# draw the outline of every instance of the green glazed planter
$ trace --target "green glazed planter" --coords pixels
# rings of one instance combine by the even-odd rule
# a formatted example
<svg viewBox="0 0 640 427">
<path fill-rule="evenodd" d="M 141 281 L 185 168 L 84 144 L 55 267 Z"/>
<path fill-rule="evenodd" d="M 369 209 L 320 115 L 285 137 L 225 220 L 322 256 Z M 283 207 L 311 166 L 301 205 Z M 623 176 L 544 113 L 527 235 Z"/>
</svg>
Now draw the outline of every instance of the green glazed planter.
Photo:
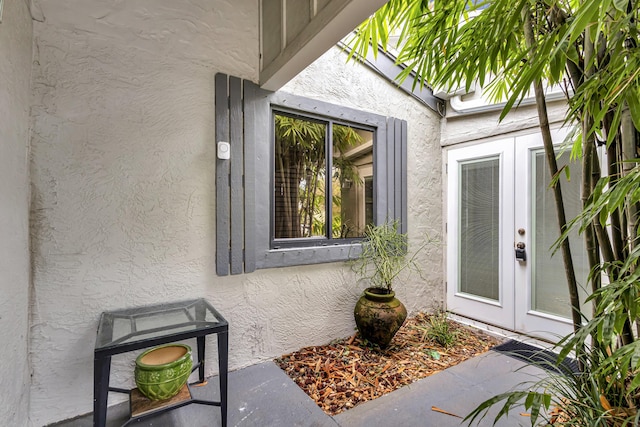
<svg viewBox="0 0 640 427">
<path fill-rule="evenodd" d="M 407 312 L 405 306 L 396 298 L 394 292 L 386 293 L 382 293 L 380 289 L 376 288 L 367 288 L 356 304 L 354 311 L 354 317 L 360 334 L 369 341 L 384 347 L 388 345 L 407 317 Z"/>
<path fill-rule="evenodd" d="M 150 349 L 139 355 L 136 360 L 135 375 L 135 381 L 139 390 L 143 395 L 152 400 L 162 400 L 171 398 L 177 394 L 187 381 L 192 369 L 191 347 L 181 344 L 170 344 Z"/>
</svg>

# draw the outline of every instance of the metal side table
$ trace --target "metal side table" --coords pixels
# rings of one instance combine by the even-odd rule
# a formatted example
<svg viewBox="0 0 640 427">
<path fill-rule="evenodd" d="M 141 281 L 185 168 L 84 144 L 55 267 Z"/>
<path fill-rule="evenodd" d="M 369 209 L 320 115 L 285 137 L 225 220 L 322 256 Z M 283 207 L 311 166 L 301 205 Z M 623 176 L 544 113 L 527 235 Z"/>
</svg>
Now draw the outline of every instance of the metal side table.
<svg viewBox="0 0 640 427">
<path fill-rule="evenodd" d="M 228 351 L 228 323 L 206 299 L 197 299 L 188 301 L 120 310 L 102 313 L 100 318 L 94 354 L 94 402 L 93 423 L 94 427 L 102 427 L 106 426 L 107 406 L 107 399 L 109 391 L 130 394 L 129 390 L 109 386 L 111 359 L 113 355 L 192 338 L 197 339 L 197 359 L 194 363 L 193 371 L 199 370 L 199 381 L 194 384 L 204 383 L 205 335 L 217 334 L 220 392 L 220 402 L 192 398 L 189 390 L 185 399 L 138 414 L 132 412 L 132 416 L 125 424 L 193 403 L 217 406 L 221 408 L 222 427 L 226 427 L 227 421 Z"/>
</svg>

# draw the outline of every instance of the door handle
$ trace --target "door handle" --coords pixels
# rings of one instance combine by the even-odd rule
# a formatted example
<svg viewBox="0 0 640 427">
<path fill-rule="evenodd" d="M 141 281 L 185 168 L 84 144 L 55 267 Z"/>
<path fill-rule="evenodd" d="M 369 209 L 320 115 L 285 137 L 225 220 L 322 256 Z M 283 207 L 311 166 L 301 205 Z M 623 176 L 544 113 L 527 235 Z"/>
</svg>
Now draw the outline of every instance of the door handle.
<svg viewBox="0 0 640 427">
<path fill-rule="evenodd" d="M 526 258 L 525 243 L 523 242 L 519 242 L 516 244 L 515 251 L 515 259 L 519 262 L 524 263 L 522 262 L 526 262 Z"/>
</svg>

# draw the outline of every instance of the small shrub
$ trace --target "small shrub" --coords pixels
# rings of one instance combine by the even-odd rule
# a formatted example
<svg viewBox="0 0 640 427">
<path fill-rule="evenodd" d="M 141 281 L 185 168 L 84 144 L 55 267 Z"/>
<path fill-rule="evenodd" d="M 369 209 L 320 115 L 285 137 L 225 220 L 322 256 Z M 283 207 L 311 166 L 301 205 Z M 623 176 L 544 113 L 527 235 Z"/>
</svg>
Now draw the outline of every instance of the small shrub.
<svg viewBox="0 0 640 427">
<path fill-rule="evenodd" d="M 446 312 L 437 312 L 430 317 L 429 322 L 430 324 L 426 332 L 426 337 L 430 340 L 435 342 L 445 348 L 452 346 L 456 343 L 458 336 L 458 332 L 452 329 L 447 318 Z"/>
</svg>

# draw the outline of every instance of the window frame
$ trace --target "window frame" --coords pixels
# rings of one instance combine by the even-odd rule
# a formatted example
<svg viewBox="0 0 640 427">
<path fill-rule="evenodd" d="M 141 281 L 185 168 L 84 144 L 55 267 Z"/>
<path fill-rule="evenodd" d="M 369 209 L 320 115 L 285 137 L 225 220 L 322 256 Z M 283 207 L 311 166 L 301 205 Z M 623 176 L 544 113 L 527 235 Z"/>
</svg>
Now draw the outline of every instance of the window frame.
<svg viewBox="0 0 640 427">
<path fill-rule="evenodd" d="M 400 233 L 407 233 L 407 140 L 407 121 L 281 92 L 272 92 L 262 89 L 253 82 L 218 72 L 215 77 L 215 142 L 230 142 L 231 156 L 215 158 L 215 273 L 220 276 L 248 273 L 261 269 L 344 261 L 359 255 L 361 243 L 336 240 L 325 246 L 270 248 L 271 226 L 271 179 L 273 159 L 272 126 L 272 108 L 293 110 L 314 116 L 329 117 L 340 123 L 361 124 L 366 128 L 375 129 L 373 155 L 376 168 L 373 185 L 373 196 L 376 200 L 372 214 L 376 224 L 397 219 Z"/>
<path fill-rule="evenodd" d="M 275 178 L 275 115 L 283 115 L 312 122 L 322 123 L 327 126 L 325 134 L 325 166 L 330 167 L 334 164 L 328 160 L 333 158 L 333 125 L 346 126 L 355 129 L 371 132 L 373 141 L 372 154 L 373 158 L 372 165 L 373 170 L 372 177 L 375 181 L 376 169 L 376 162 L 375 149 L 377 128 L 366 124 L 347 121 L 343 119 L 311 113 L 271 104 L 271 137 L 270 144 L 271 148 L 270 177 L 270 208 L 269 212 L 270 218 L 270 249 L 317 247 L 347 244 L 351 245 L 362 241 L 365 237 L 337 238 L 331 237 L 330 227 L 332 216 L 330 198 L 325 203 L 325 209 L 328 214 L 325 225 L 327 229 L 324 236 L 319 236 L 295 238 L 275 238 L 275 202 L 274 198 Z M 327 173 L 326 185 L 331 188 L 331 176 Z M 374 191 L 372 204 L 376 205 L 376 196 Z M 373 218 L 373 223 L 376 224 L 376 213 L 374 209 Z"/>
<path fill-rule="evenodd" d="M 292 111 L 300 115 L 328 118 L 341 122 L 359 125 L 374 132 L 374 212 L 374 222 L 378 224 L 386 220 L 395 218 L 393 202 L 389 203 L 391 194 L 387 184 L 394 179 L 396 173 L 387 166 L 387 148 L 392 138 L 388 138 L 388 123 L 401 121 L 373 113 L 282 92 L 265 94 L 261 99 L 260 106 L 254 112 L 262 118 L 257 120 L 257 127 L 263 130 L 257 137 L 255 151 L 256 166 L 269 162 L 267 167 L 262 166 L 255 169 L 255 204 L 256 208 L 255 247 L 255 265 L 256 269 L 345 261 L 358 255 L 361 249 L 359 241 L 338 240 L 322 245 L 302 246 L 284 245 L 279 248 L 271 248 L 272 232 L 271 189 L 273 184 L 271 180 L 274 151 L 273 111 Z M 266 182 L 270 188 L 266 191 L 262 190 Z M 406 135 L 406 122 L 402 121 L 404 128 Z"/>
</svg>

